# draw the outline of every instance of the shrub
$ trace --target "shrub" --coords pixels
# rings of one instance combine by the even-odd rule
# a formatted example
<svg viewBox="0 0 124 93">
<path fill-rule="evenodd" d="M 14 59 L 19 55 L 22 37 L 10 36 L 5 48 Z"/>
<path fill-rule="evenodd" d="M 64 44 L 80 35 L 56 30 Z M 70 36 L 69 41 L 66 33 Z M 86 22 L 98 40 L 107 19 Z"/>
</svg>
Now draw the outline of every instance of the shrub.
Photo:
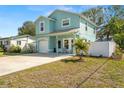
<svg viewBox="0 0 124 93">
<path fill-rule="evenodd" d="M 114 38 L 114 40 L 119 46 L 123 51 L 124 49 L 124 33 L 118 33 L 120 34 L 115 34 L 113 38 Z"/>
<path fill-rule="evenodd" d="M 121 55 L 122 54 L 121 47 L 120 49 L 119 45 L 117 45 L 115 50 L 114 55 Z"/>
<path fill-rule="evenodd" d="M 0 52 L 4 52 L 3 48 L 1 46 L 0 48 Z"/>
<path fill-rule="evenodd" d="M 4 54 L 4 51 L 2 47 L 0 47 L 0 56 Z"/>
<path fill-rule="evenodd" d="M 89 44 L 89 43 L 85 41 L 86 40 L 78 37 L 75 41 L 74 45 L 76 49 L 76 53 L 80 58 L 80 60 L 82 55 L 87 55 L 88 54 Z"/>
<path fill-rule="evenodd" d="M 13 45 L 9 48 L 8 52 L 13 53 L 20 53 L 21 52 L 21 48 L 19 46 L 15 46 Z"/>
<path fill-rule="evenodd" d="M 33 44 L 29 44 L 27 45 L 23 48 L 21 52 L 24 53 L 32 53 L 36 52 L 35 47 Z"/>
</svg>

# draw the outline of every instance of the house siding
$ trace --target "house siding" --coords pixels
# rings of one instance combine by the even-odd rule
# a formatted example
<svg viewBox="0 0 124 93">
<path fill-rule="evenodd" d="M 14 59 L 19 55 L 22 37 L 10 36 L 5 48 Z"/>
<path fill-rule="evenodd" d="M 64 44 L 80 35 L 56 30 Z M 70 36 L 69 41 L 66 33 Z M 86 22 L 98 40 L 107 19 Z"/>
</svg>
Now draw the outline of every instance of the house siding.
<svg viewBox="0 0 124 93">
<path fill-rule="evenodd" d="M 48 48 L 49 46 L 49 51 L 53 51 L 54 48 L 56 48 L 56 37 L 55 36 L 51 36 L 49 39 L 49 44 Z"/>
<path fill-rule="evenodd" d="M 49 28 L 50 24 L 49 26 L 50 21 L 48 19 L 44 18 L 39 18 L 36 22 L 35 24 L 36 28 L 35 27 L 36 31 L 36 35 L 41 34 L 45 34 L 50 32 L 50 26 Z M 45 24 L 45 31 L 41 32 L 40 29 L 40 22 L 42 22 L 42 20 Z"/>
<path fill-rule="evenodd" d="M 79 33 L 80 37 L 85 38 L 88 40 L 91 40 L 89 41 L 94 42 L 96 39 L 96 33 L 94 33 L 94 29 L 95 27 L 83 19 L 80 19 L 80 29 Z M 87 32 L 85 28 L 86 26 L 86 22 L 87 24 Z"/>
<path fill-rule="evenodd" d="M 70 34 L 66 34 L 68 35 L 62 35 L 57 37 L 57 41 L 56 41 L 56 37 L 54 36 L 49 37 L 49 51 L 52 52 L 53 52 L 54 48 L 56 48 L 56 43 L 59 39 L 63 44 L 63 40 L 63 39 L 74 38 L 74 35 Z M 62 44 L 61 48 L 62 50 L 63 46 Z"/>
<path fill-rule="evenodd" d="M 55 19 L 56 20 L 55 25 L 55 30 L 57 31 L 66 30 L 64 29 L 78 28 L 80 27 L 80 22 L 79 24 L 80 18 L 80 17 L 70 13 L 66 13 L 59 11 L 58 11 L 54 13 L 50 16 L 48 17 Z M 67 19 L 65 18 L 70 18 L 70 26 L 64 27 L 61 26 L 62 19 Z"/>
<path fill-rule="evenodd" d="M 49 51 L 47 52 L 52 52 L 57 45 L 56 42 L 56 35 L 58 35 L 57 38 L 57 40 L 61 40 L 63 44 L 63 39 L 68 38 L 74 38 L 74 36 L 78 35 L 83 38 L 84 38 L 89 41 L 94 42 L 96 39 L 96 34 L 94 34 L 94 28 L 95 28 L 94 24 L 91 23 L 82 17 L 77 14 L 69 12 L 59 11 L 55 11 L 49 16 L 47 17 L 49 18 L 41 16 L 40 19 L 39 17 L 35 23 L 36 25 L 36 41 L 37 49 L 39 49 L 39 44 L 38 46 L 39 39 L 41 39 L 45 37 L 48 37 L 48 49 Z M 53 32 L 60 32 L 58 31 L 62 32 L 69 31 L 72 29 L 78 29 L 78 32 L 77 33 L 73 33 L 73 35 L 69 33 L 70 34 L 60 34 L 62 35 L 57 34 L 53 36 L 54 35 L 50 36 L 49 36 L 50 34 L 48 33 Z M 69 18 L 70 22 L 69 26 L 67 26 L 63 27 L 62 24 L 62 20 L 65 19 L 66 19 Z M 40 28 L 39 25 L 39 23 L 42 21 L 44 21 L 45 25 L 45 31 L 43 32 L 41 32 L 39 28 Z M 88 26 L 87 27 L 87 28 L 89 30 L 85 31 L 85 28 L 86 22 Z M 63 49 L 63 46 L 62 47 Z"/>
<path fill-rule="evenodd" d="M 49 32 L 51 32 L 55 31 L 55 21 L 49 21 Z"/>
</svg>

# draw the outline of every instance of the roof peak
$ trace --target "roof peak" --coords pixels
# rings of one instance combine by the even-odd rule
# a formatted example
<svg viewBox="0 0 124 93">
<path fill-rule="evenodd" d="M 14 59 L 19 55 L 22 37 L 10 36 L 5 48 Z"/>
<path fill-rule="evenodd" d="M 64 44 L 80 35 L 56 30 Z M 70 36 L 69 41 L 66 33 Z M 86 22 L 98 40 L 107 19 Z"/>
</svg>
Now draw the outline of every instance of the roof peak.
<svg viewBox="0 0 124 93">
<path fill-rule="evenodd" d="M 48 17 L 49 19 L 50 17 L 54 12 L 58 11 L 70 13 L 74 14 L 78 16 L 79 16 L 87 21 L 93 25 L 97 27 L 97 25 L 87 18 L 85 16 L 75 12 L 67 10 L 57 9 L 53 11 Z"/>
</svg>

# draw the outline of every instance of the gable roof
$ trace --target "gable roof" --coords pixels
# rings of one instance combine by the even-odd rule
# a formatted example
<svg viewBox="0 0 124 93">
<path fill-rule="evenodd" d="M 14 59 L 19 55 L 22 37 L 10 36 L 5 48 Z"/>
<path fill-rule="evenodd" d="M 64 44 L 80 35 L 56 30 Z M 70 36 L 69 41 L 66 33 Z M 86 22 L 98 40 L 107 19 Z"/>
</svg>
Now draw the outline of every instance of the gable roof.
<svg viewBox="0 0 124 93">
<path fill-rule="evenodd" d="M 22 35 L 20 36 L 14 36 L 2 38 L 0 38 L 0 40 L 9 39 L 15 39 L 22 38 L 29 37 L 33 39 L 34 39 L 34 37 L 29 35 Z"/>
<path fill-rule="evenodd" d="M 57 21 L 55 19 L 43 16 L 39 16 L 35 21 L 35 22 L 41 18 L 47 19 L 53 21 Z"/>
<path fill-rule="evenodd" d="M 70 13 L 78 16 L 89 22 L 91 24 L 95 26 L 96 27 L 98 26 L 93 22 L 91 21 L 83 15 L 77 13 L 64 10 L 61 10 L 57 9 L 51 13 L 48 17 L 49 19 L 50 17 L 50 16 L 56 12 L 60 11 L 61 12 Z"/>
</svg>

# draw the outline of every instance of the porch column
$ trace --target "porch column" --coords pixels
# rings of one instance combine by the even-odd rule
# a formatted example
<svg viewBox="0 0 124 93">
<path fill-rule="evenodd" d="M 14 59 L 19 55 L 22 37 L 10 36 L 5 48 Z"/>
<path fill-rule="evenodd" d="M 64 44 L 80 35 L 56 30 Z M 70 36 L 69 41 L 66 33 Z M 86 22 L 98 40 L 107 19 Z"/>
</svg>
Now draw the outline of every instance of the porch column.
<svg viewBox="0 0 124 93">
<path fill-rule="evenodd" d="M 76 34 L 74 32 L 73 37 L 73 44 L 75 44 Z M 74 45 L 73 46 L 73 54 L 76 55 L 76 49 Z"/>
<path fill-rule="evenodd" d="M 58 36 L 56 36 L 56 52 L 58 56 Z"/>
</svg>

